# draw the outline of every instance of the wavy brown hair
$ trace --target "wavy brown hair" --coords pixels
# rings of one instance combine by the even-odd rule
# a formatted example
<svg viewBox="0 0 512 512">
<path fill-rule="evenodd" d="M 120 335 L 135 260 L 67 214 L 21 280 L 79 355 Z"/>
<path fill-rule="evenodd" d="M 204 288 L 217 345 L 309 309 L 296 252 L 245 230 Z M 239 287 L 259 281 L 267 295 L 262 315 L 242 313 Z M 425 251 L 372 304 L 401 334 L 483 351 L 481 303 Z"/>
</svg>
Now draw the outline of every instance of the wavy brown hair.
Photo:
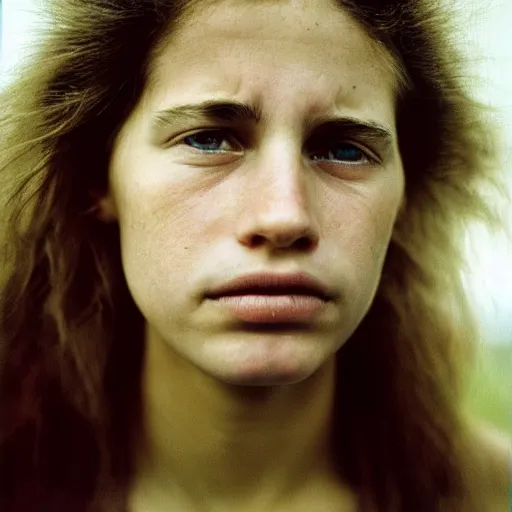
<svg viewBox="0 0 512 512">
<path fill-rule="evenodd" d="M 56 0 L 47 5 L 52 23 L 34 55 L 0 97 L 0 181 L 9 198 L 2 213 L 2 265 L 0 306 L 0 489 L 4 512 L 114 510 L 114 502 L 122 504 L 130 482 L 133 438 L 137 423 L 144 320 L 132 301 L 122 273 L 118 228 L 99 221 L 95 213 L 96 198 L 105 190 L 113 140 L 140 97 L 150 75 L 152 58 L 166 35 L 186 19 L 198 0 Z M 469 361 L 476 332 L 461 282 L 465 226 L 474 219 L 490 215 L 481 187 L 493 182 L 493 146 L 481 107 L 473 101 L 463 85 L 462 60 L 450 36 L 450 17 L 435 0 L 337 0 L 392 57 L 403 82 L 397 105 L 398 138 L 406 176 L 406 201 L 395 228 L 375 301 L 359 328 L 338 354 L 337 413 L 332 435 L 340 473 L 363 498 L 363 511 L 438 511 L 468 495 L 466 429 L 462 409 L 464 361 Z M 107 507 L 101 500 L 108 495 L 112 501 Z"/>
</svg>

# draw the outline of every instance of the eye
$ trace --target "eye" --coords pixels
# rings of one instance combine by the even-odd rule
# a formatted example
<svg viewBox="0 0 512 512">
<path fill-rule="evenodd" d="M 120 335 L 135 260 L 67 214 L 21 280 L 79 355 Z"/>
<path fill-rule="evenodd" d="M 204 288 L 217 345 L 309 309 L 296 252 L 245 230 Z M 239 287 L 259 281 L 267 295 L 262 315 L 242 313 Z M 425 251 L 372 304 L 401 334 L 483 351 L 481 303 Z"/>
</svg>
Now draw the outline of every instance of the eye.
<svg viewBox="0 0 512 512">
<path fill-rule="evenodd" d="M 341 162 L 348 165 L 368 164 L 373 163 L 374 159 L 363 150 L 356 145 L 348 142 L 335 143 L 335 142 L 315 150 L 310 153 L 312 160 L 317 161 L 328 161 Z"/>
<path fill-rule="evenodd" d="M 184 137 L 182 143 L 196 150 L 207 153 L 215 153 L 232 151 L 236 151 L 240 150 L 240 146 L 226 130 L 214 129 L 216 130 L 204 130 Z"/>
</svg>

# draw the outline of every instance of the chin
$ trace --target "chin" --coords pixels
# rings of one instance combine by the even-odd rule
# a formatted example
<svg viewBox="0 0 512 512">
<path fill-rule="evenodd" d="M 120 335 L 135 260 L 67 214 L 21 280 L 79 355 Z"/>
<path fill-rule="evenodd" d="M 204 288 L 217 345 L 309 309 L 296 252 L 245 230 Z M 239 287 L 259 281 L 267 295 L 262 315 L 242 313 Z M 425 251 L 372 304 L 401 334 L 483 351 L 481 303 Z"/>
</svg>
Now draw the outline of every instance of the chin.
<svg viewBox="0 0 512 512">
<path fill-rule="evenodd" d="M 301 351 L 297 354 L 292 351 L 285 351 L 275 350 L 256 354 L 244 354 L 243 358 L 238 359 L 234 358 L 227 361 L 218 361 L 213 371 L 209 372 L 216 380 L 232 385 L 243 386 L 279 386 L 295 384 L 305 380 L 321 368 L 326 360 L 319 360 L 318 354 L 310 355 Z"/>
<path fill-rule="evenodd" d="M 237 372 L 233 374 L 221 377 L 222 381 L 226 384 L 234 386 L 261 387 L 270 387 L 290 385 L 296 384 L 305 380 L 314 372 L 294 372 L 274 371 L 270 370 L 266 371 L 261 371 L 254 370 L 250 371 Z"/>
</svg>

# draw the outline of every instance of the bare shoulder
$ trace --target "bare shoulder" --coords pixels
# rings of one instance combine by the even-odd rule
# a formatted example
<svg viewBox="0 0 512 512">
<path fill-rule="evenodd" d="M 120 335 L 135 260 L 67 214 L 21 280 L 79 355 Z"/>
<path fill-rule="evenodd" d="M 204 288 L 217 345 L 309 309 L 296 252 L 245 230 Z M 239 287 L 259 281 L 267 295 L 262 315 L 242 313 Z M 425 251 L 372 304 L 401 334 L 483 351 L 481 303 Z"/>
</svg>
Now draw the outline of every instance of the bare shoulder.
<svg viewBox="0 0 512 512">
<path fill-rule="evenodd" d="M 511 508 L 512 462 L 512 439 L 495 428 L 484 423 L 475 423 L 473 429 L 474 434 L 475 466 L 471 472 L 475 477 L 475 489 L 485 503 L 486 509 L 498 512 L 510 512 Z"/>
</svg>

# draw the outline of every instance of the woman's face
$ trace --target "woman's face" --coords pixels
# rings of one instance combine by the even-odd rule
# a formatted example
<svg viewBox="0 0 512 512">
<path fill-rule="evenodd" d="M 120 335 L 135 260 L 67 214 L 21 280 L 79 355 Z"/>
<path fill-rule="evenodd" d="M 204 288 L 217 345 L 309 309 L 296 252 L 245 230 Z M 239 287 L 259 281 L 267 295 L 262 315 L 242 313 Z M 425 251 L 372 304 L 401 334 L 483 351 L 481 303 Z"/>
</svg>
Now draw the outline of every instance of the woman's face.
<svg viewBox="0 0 512 512">
<path fill-rule="evenodd" d="M 396 79 L 390 59 L 348 15 L 327 1 L 248 2 L 224 0 L 200 11 L 169 38 L 152 64 L 152 77 L 139 103 L 118 136 L 111 161 L 109 194 L 102 203 L 105 212 L 119 221 L 124 272 L 133 298 L 147 321 L 151 336 L 180 360 L 223 382 L 247 385 L 289 384 L 305 379 L 329 361 L 352 334 L 368 310 L 375 293 L 393 227 L 403 196 L 404 179 L 395 126 Z M 306 289 L 268 288 L 238 290 L 238 297 L 214 295 L 214 290 L 234 278 L 256 273 L 311 275 L 329 290 L 328 300 Z"/>
</svg>

